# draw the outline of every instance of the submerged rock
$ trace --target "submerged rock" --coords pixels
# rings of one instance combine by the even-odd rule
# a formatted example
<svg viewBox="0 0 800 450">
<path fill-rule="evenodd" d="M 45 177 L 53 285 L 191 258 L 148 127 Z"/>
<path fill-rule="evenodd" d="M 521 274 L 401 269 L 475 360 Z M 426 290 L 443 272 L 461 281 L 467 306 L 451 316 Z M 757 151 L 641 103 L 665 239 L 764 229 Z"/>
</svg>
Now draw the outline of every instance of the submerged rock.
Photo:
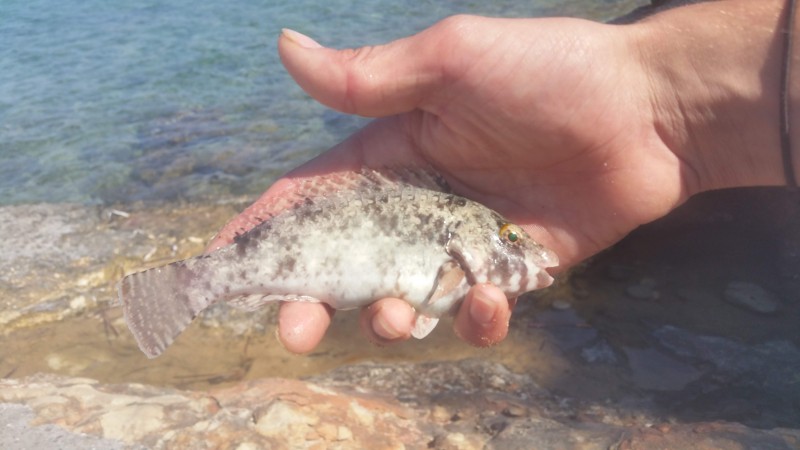
<svg viewBox="0 0 800 450">
<path fill-rule="evenodd" d="M 654 278 L 646 277 L 641 279 L 638 283 L 630 285 L 626 288 L 626 294 L 633 299 L 642 300 L 656 300 L 660 297 L 660 293 L 656 290 L 657 282 Z"/>
<path fill-rule="evenodd" d="M 218 228 L 240 208 L 239 203 L 212 205 L 160 205 L 156 206 L 130 205 L 125 210 L 67 204 L 43 204 L 0 207 L 0 232 L 4 237 L 0 242 L 0 290 L 0 332 L 56 321 L 107 306 L 116 295 L 115 283 L 127 272 L 163 261 L 171 261 L 202 252 L 205 243 Z"/>
<path fill-rule="evenodd" d="M 660 344 L 669 349 L 679 358 L 692 361 L 706 369 L 703 379 L 696 384 L 695 389 L 690 389 L 666 401 L 672 404 L 671 409 L 689 421 L 711 416 L 722 419 L 740 421 L 752 426 L 768 428 L 779 424 L 790 427 L 796 424 L 797 405 L 800 405 L 800 391 L 797 387 L 800 380 L 800 350 L 792 341 L 778 340 L 754 344 L 748 344 L 721 337 L 701 335 L 687 330 L 671 326 L 664 326 L 653 333 Z"/>
<path fill-rule="evenodd" d="M 672 326 L 663 326 L 653 333 L 660 343 L 671 350 L 678 356 L 711 366 L 726 378 L 735 379 L 738 384 L 744 383 L 755 386 L 767 386 L 772 390 L 794 397 L 800 405 L 800 391 L 796 390 L 800 379 L 800 348 L 789 340 L 777 340 L 750 345 L 721 337 L 700 335 L 691 331 Z"/>
<path fill-rule="evenodd" d="M 590 364 L 615 364 L 618 362 L 618 358 L 613 348 L 605 340 L 601 340 L 592 346 L 588 346 L 582 349 L 580 354 L 583 360 Z"/>
<path fill-rule="evenodd" d="M 633 381 L 636 386 L 642 389 L 664 391 L 675 391 L 683 389 L 686 385 L 700 377 L 702 373 L 693 367 L 652 348 L 644 349 L 624 348 L 633 377 Z"/>
<path fill-rule="evenodd" d="M 733 281 L 728 284 L 724 292 L 724 297 L 726 301 L 754 312 L 765 314 L 771 314 L 777 312 L 780 306 L 779 300 L 772 294 L 760 286 L 754 283 L 738 281 Z"/>
</svg>

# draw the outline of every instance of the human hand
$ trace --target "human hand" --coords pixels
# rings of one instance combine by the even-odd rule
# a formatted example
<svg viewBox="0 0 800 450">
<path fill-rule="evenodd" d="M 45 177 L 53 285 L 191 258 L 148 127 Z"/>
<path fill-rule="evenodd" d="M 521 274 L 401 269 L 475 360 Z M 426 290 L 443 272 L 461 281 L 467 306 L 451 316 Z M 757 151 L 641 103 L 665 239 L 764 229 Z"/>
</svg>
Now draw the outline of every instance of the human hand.
<svg viewBox="0 0 800 450">
<path fill-rule="evenodd" d="M 318 101 L 343 112 L 379 118 L 348 139 L 276 182 L 258 201 L 227 225 L 209 247 L 213 249 L 231 242 L 234 234 L 251 228 L 268 199 L 292 191 L 296 179 L 338 171 L 356 170 L 362 166 L 430 166 L 445 177 L 457 193 L 497 210 L 559 256 L 562 270 L 613 244 L 637 226 L 663 216 L 693 193 L 687 180 L 695 171 L 663 141 L 663 130 L 658 128 L 650 81 L 630 37 L 631 29 L 572 19 L 492 19 L 460 16 L 444 20 L 419 34 L 381 46 L 342 51 L 324 48 L 305 36 L 286 30 L 279 39 L 279 51 L 285 66 L 299 84 Z M 474 286 L 454 319 L 456 333 L 471 344 L 486 346 L 505 338 L 513 302 L 494 286 Z M 288 350 L 300 353 L 310 351 L 320 342 L 334 312 L 322 304 L 285 303 L 281 307 L 278 336 Z M 381 299 L 362 310 L 362 327 L 372 342 L 387 343 L 408 339 L 413 323 L 414 311 L 400 299 Z"/>
</svg>

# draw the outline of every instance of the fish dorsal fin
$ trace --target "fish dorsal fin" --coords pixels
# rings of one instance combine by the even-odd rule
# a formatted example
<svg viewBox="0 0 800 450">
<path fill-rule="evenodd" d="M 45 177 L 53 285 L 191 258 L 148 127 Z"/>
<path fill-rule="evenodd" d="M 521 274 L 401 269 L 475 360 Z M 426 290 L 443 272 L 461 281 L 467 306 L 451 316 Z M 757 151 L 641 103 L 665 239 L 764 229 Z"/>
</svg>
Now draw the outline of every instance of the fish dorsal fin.
<svg viewBox="0 0 800 450">
<path fill-rule="evenodd" d="M 364 168 L 354 175 L 370 180 L 374 186 L 381 187 L 394 187 L 411 186 L 424 189 L 448 193 L 452 192 L 450 187 L 442 175 L 429 168 L 422 168 L 395 167 L 391 168 L 371 169 Z"/>
<path fill-rule="evenodd" d="M 373 169 L 364 167 L 357 171 L 348 171 L 295 179 L 295 185 L 287 195 L 274 200 L 273 215 L 310 199 L 325 198 L 353 191 L 367 191 L 375 189 L 401 189 L 408 186 L 442 192 L 452 192 L 446 181 L 441 175 L 429 168 L 388 167 L 377 169 Z"/>
<path fill-rule="evenodd" d="M 401 189 L 407 186 L 443 192 L 452 192 L 445 179 L 431 168 L 419 167 L 389 167 L 374 169 L 364 167 L 356 171 L 346 171 L 314 176 L 293 178 L 289 180 L 290 185 L 285 188 L 283 193 L 257 202 L 249 207 L 222 230 L 218 234 L 214 239 L 231 242 L 251 229 L 285 211 L 304 204 L 354 191 L 367 192 L 378 189 Z"/>
</svg>

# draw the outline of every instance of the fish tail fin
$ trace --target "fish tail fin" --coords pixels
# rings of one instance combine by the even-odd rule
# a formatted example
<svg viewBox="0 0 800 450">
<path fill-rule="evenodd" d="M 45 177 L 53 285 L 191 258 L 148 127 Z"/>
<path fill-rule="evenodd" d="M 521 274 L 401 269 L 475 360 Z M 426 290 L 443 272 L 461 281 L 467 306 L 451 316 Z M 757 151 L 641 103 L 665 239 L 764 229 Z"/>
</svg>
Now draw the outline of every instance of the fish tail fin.
<svg viewBox="0 0 800 450">
<path fill-rule="evenodd" d="M 195 290 L 189 288 L 196 274 L 187 265 L 188 261 L 181 261 L 161 267 L 151 269 L 126 276 L 118 285 L 119 300 L 122 304 L 125 321 L 135 338 L 140 349 L 151 359 L 160 355 L 188 325 L 198 313 L 210 305 L 212 301 L 209 297 L 201 295 L 200 298 L 190 298 L 189 293 Z"/>
</svg>

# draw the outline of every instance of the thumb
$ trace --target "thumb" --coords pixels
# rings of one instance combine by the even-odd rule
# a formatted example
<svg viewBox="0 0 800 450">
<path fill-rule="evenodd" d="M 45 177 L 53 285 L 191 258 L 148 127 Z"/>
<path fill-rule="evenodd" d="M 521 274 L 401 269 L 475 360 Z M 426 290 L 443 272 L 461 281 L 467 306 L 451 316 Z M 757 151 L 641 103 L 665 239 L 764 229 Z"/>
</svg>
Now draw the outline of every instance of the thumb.
<svg viewBox="0 0 800 450">
<path fill-rule="evenodd" d="M 318 101 L 334 109 L 347 113 L 373 117 L 378 117 L 407 112 L 420 107 L 440 83 L 442 76 L 442 58 L 429 34 L 424 33 L 379 46 L 340 50 L 325 48 L 310 38 L 295 31 L 284 29 L 279 39 L 278 48 L 282 62 L 297 83 L 310 95 Z"/>
</svg>

